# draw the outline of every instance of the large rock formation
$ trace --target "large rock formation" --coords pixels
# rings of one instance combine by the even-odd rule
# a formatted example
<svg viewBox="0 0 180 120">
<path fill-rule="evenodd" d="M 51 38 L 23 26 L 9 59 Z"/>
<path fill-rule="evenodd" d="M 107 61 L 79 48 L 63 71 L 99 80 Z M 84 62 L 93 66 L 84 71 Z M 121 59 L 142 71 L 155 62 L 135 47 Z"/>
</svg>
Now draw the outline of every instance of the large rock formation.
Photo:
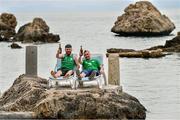
<svg viewBox="0 0 180 120">
<path fill-rule="evenodd" d="M 36 105 L 37 102 L 42 99 L 41 96 L 45 91 L 47 83 L 47 80 L 40 78 L 29 78 L 23 75 L 20 76 L 20 77 L 16 79 L 11 87 L 4 93 L 0 99 L 0 111 L 32 111 L 32 110 Z"/>
<path fill-rule="evenodd" d="M 5 92 L 0 100 L 0 111 L 30 111 L 35 113 L 36 118 L 60 118 L 69 119 L 67 118 L 76 119 L 89 119 L 93 118 L 106 119 L 145 119 L 146 116 L 145 109 L 136 98 L 129 95 L 123 92 L 121 93 L 116 93 L 112 91 L 106 92 L 108 91 L 96 89 L 86 90 L 78 89 L 80 90 L 61 89 L 63 90 L 57 89 L 47 89 L 47 80 L 38 77 L 30 78 L 24 75 L 22 75 L 16 79 L 14 83 L 10 88 L 10 89 Z"/>
<path fill-rule="evenodd" d="M 113 32 L 123 36 L 154 36 L 165 35 L 169 35 L 175 28 L 174 24 L 173 24 L 167 16 L 163 15 L 158 11 L 156 7 L 155 7 L 148 1 L 139 1 L 134 4 L 130 4 L 124 11 L 125 13 L 117 18 L 117 20 L 115 23 L 115 24 L 111 30 Z"/>
<path fill-rule="evenodd" d="M 14 39 L 16 41 L 20 41 L 24 43 L 39 42 L 58 42 L 60 39 L 59 35 L 55 35 L 51 33 L 49 33 L 49 28 L 45 21 L 41 18 L 34 18 L 32 23 L 28 23 L 24 25 L 21 27 L 20 28 L 17 33 Z"/>
<path fill-rule="evenodd" d="M 7 13 L 2 13 L 0 16 L 0 41 L 10 41 L 15 34 L 16 34 L 15 30 L 17 23 L 16 18 L 13 14 Z"/>
</svg>

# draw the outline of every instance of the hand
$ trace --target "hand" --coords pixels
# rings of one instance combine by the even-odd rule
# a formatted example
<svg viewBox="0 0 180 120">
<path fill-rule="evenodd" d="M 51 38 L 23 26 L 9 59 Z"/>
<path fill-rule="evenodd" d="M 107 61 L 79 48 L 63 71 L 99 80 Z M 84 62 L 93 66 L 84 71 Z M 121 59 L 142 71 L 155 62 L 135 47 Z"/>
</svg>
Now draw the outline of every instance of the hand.
<svg viewBox="0 0 180 120">
<path fill-rule="evenodd" d="M 101 74 L 104 73 L 104 69 L 101 69 L 100 72 Z"/>
<path fill-rule="evenodd" d="M 83 53 L 81 52 L 79 52 L 79 56 L 83 56 Z"/>
<path fill-rule="evenodd" d="M 57 54 L 61 54 L 62 52 L 62 51 L 58 49 L 57 52 Z"/>
</svg>

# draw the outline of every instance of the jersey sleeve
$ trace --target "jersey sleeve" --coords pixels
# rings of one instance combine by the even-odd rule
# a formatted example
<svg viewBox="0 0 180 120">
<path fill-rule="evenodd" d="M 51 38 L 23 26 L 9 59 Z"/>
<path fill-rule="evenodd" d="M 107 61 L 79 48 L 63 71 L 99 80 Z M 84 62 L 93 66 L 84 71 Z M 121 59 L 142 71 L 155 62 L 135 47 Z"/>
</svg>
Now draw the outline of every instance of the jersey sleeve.
<svg viewBox="0 0 180 120">
<path fill-rule="evenodd" d="M 100 69 L 100 65 L 101 65 L 99 61 L 100 60 L 96 60 L 96 63 L 98 67 L 98 69 Z"/>
</svg>

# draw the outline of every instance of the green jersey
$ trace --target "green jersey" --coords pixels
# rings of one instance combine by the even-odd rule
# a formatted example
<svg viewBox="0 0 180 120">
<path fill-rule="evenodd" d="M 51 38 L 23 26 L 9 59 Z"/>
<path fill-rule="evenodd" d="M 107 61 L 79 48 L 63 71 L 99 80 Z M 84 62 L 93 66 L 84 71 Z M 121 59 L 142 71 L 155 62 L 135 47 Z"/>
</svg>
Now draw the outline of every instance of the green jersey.
<svg viewBox="0 0 180 120">
<path fill-rule="evenodd" d="M 73 55 L 68 56 L 65 54 L 61 61 L 61 69 L 68 70 L 73 70 L 75 66 L 75 63 Z"/>
<path fill-rule="evenodd" d="M 99 70 L 100 66 L 100 62 L 98 60 L 94 59 L 86 60 L 87 59 L 83 60 L 82 64 L 83 68 L 83 69 L 88 70 Z"/>
</svg>

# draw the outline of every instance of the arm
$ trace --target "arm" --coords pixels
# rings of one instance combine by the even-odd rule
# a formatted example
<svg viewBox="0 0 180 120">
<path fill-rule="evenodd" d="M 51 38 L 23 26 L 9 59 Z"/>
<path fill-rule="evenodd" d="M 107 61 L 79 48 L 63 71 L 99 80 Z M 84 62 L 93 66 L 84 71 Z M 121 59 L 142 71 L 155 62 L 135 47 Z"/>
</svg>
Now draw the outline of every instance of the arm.
<svg viewBox="0 0 180 120">
<path fill-rule="evenodd" d="M 77 66 L 77 70 L 78 68 L 79 70 L 80 66 L 77 56 L 74 56 L 74 59 Z"/>
<path fill-rule="evenodd" d="M 99 64 L 101 63 L 97 60 L 96 60 L 99 70 L 99 71 L 101 74 L 104 73 L 104 65 L 103 64 Z"/>
<path fill-rule="evenodd" d="M 61 59 L 65 56 L 61 53 L 60 53 L 59 49 L 56 54 L 56 58 Z"/>
<path fill-rule="evenodd" d="M 81 65 L 82 63 L 82 58 L 83 54 L 80 50 L 79 55 L 78 61 Z"/>
<path fill-rule="evenodd" d="M 100 72 L 101 74 L 104 73 L 104 65 L 102 63 L 100 66 Z"/>
<path fill-rule="evenodd" d="M 79 56 L 78 61 L 81 65 L 82 63 L 82 56 Z"/>
</svg>

